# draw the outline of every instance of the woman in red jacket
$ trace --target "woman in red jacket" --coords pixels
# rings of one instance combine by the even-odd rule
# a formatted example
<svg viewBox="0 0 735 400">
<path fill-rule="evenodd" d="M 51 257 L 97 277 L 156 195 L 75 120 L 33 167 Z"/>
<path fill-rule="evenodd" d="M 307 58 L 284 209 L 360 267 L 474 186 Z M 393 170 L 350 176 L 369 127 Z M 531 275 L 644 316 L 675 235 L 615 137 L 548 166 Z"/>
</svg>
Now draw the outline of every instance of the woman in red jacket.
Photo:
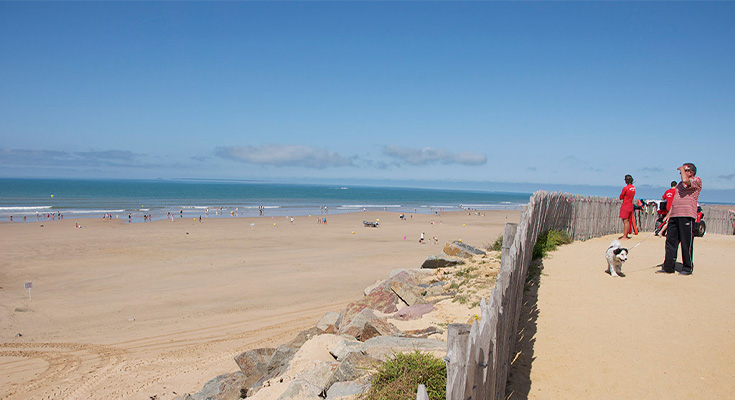
<svg viewBox="0 0 735 400">
<path fill-rule="evenodd" d="M 623 189 L 619 198 L 624 201 L 621 206 L 619 217 L 624 221 L 624 235 L 618 238 L 625 240 L 631 238 L 628 236 L 631 232 L 631 221 L 634 210 L 633 200 L 635 196 L 636 189 L 633 185 L 633 179 L 631 175 L 625 175 L 625 181 L 626 185 Z"/>
</svg>

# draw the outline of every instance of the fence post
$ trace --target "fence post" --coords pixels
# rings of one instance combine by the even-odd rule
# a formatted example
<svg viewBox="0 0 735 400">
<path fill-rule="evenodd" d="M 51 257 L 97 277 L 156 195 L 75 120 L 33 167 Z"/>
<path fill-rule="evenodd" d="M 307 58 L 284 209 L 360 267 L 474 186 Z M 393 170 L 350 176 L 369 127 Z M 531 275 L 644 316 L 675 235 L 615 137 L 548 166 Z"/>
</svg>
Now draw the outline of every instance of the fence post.
<svg viewBox="0 0 735 400">
<path fill-rule="evenodd" d="M 416 400 L 429 400 L 428 394 L 425 385 L 419 383 L 416 396 Z"/>
<path fill-rule="evenodd" d="M 455 323 L 448 326 L 447 337 L 447 386 L 446 390 L 447 400 L 463 400 L 467 378 L 468 348 L 470 325 L 466 324 Z"/>
<path fill-rule="evenodd" d="M 503 240 L 502 247 L 501 260 L 506 257 L 509 253 L 511 247 L 516 235 L 518 224 L 514 223 L 506 223 L 504 229 Z"/>
</svg>

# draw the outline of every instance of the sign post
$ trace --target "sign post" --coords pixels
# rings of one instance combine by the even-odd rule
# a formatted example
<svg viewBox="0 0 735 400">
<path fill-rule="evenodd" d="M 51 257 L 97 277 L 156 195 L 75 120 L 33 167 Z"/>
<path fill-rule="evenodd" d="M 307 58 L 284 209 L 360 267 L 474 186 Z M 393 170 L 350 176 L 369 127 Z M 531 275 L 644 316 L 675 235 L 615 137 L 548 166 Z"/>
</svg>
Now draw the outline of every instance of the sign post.
<svg viewBox="0 0 735 400">
<path fill-rule="evenodd" d="M 24 286 L 29 292 L 29 302 L 32 301 L 31 294 L 31 288 L 33 287 L 33 283 L 31 282 L 26 282 Z"/>
</svg>

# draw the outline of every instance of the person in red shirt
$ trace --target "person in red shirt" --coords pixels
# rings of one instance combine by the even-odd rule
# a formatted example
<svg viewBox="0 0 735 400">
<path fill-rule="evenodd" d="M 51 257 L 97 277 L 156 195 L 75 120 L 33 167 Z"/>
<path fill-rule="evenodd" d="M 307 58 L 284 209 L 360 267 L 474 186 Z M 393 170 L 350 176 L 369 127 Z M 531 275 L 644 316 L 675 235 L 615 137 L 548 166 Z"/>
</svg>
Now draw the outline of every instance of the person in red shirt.
<svg viewBox="0 0 735 400">
<path fill-rule="evenodd" d="M 619 239 L 627 240 L 631 238 L 628 236 L 631 232 L 631 221 L 634 210 L 633 200 L 635 196 L 636 189 L 633 185 L 633 177 L 629 174 L 624 177 L 626 185 L 623 189 L 619 198 L 624 201 L 621 206 L 619 217 L 623 219 L 624 227 L 623 236 L 619 237 Z"/>
<path fill-rule="evenodd" d="M 675 264 L 679 246 L 681 246 L 682 254 L 682 266 L 681 275 L 691 275 L 693 271 L 693 252 L 694 224 L 696 220 L 698 199 L 703 186 L 701 178 L 696 176 L 696 166 L 692 163 L 686 163 L 677 169 L 680 173 L 681 180 L 676 187 L 676 191 L 668 214 L 665 219 L 668 229 L 665 246 L 665 258 L 661 269 L 657 273 L 671 274 L 675 272 Z"/>
<path fill-rule="evenodd" d="M 676 190 L 677 182 L 672 180 L 670 187 L 670 189 L 666 190 L 662 196 L 661 206 L 658 211 L 659 217 L 657 221 L 658 228 L 656 229 L 655 234 L 658 237 L 659 233 L 663 236 L 667 235 L 663 225 L 664 219 L 671 207 Z"/>
</svg>

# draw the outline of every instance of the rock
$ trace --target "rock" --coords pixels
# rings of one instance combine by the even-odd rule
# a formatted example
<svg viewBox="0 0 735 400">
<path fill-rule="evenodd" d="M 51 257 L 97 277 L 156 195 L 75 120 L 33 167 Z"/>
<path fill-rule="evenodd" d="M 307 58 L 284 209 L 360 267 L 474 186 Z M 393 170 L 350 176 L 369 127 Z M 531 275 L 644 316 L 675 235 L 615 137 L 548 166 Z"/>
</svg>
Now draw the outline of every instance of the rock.
<svg viewBox="0 0 735 400">
<path fill-rule="evenodd" d="M 395 281 L 390 283 L 391 290 L 408 306 L 424 302 L 422 298 L 422 293 L 425 290 L 419 286 L 406 283 L 402 282 Z"/>
<path fill-rule="evenodd" d="M 386 281 L 384 280 L 378 280 L 364 289 L 364 295 L 366 296 L 370 294 L 373 290 L 382 285 Z"/>
<path fill-rule="evenodd" d="M 416 304 L 411 306 L 405 307 L 401 309 L 396 313 L 392 317 L 392 318 L 403 321 L 419 319 L 424 315 L 434 310 L 434 304 Z"/>
<path fill-rule="evenodd" d="M 336 312 L 327 312 L 320 320 L 315 327 L 326 333 L 334 333 L 337 331 L 336 324 L 339 318 L 340 314 Z"/>
<path fill-rule="evenodd" d="M 341 361 L 345 359 L 350 353 L 355 352 L 360 352 L 359 347 L 362 342 L 355 340 L 349 340 L 343 337 L 342 338 L 343 340 L 339 342 L 330 349 L 329 352 L 336 360 Z"/>
<path fill-rule="evenodd" d="M 411 352 L 415 351 L 428 352 L 440 357 L 445 357 L 447 349 L 447 343 L 438 340 L 405 338 L 390 336 L 378 336 L 365 341 L 360 348 L 363 353 L 369 357 L 384 361 L 393 354 L 399 352 Z"/>
<path fill-rule="evenodd" d="M 307 363 L 308 367 L 303 369 L 301 372 L 296 375 L 296 379 L 306 381 L 313 386 L 319 389 L 319 394 L 326 390 L 333 383 L 332 380 L 334 375 L 338 368 L 339 363 L 335 362 L 317 361 L 311 361 L 313 362 Z M 285 373 L 290 375 L 290 371 Z"/>
<path fill-rule="evenodd" d="M 361 394 L 367 391 L 369 387 L 369 383 L 362 379 L 348 382 L 338 382 L 332 385 L 328 390 L 326 400 L 357 400 Z"/>
<path fill-rule="evenodd" d="M 424 262 L 421 267 L 425 269 L 432 269 L 448 267 L 459 265 L 465 263 L 461 258 L 457 258 L 444 256 L 438 256 L 430 255 Z"/>
<path fill-rule="evenodd" d="M 268 362 L 277 349 L 271 348 L 261 348 L 247 351 L 235 357 L 235 361 L 246 378 L 244 384 L 248 388 L 263 378 L 266 374 L 268 370 Z"/>
<path fill-rule="evenodd" d="M 286 344 L 287 348 L 288 347 L 299 349 L 304 343 L 316 336 L 320 335 L 325 332 L 317 327 L 313 327 L 302 331 L 293 339 Z"/>
<path fill-rule="evenodd" d="M 466 258 L 470 258 L 475 255 L 485 255 L 487 252 L 466 244 L 460 241 L 454 241 L 454 242 L 446 244 L 443 250 L 446 255 L 457 257 Z"/>
<path fill-rule="evenodd" d="M 389 335 L 399 332 L 399 330 L 392 324 L 391 324 L 384 319 L 377 317 L 371 309 L 364 309 L 354 317 L 349 323 L 340 329 L 339 333 L 352 336 L 361 341 L 367 340 L 376 336 Z"/>
<path fill-rule="evenodd" d="M 358 351 L 359 352 L 351 352 L 338 366 L 330 378 L 330 380 L 327 385 L 327 388 L 331 388 L 337 382 L 351 381 L 367 375 L 379 362 L 378 360 L 370 358 Z"/>
<path fill-rule="evenodd" d="M 264 376 L 260 378 L 258 382 L 252 386 L 259 386 L 264 381 L 272 378 L 281 375 L 288 365 L 291 360 L 298 351 L 307 341 L 323 332 L 316 327 L 314 327 L 309 329 L 302 331 L 293 339 L 286 344 L 277 347 L 267 363 L 266 372 Z"/>
<path fill-rule="evenodd" d="M 354 317 L 364 309 L 368 308 L 385 313 L 393 313 L 397 311 L 396 303 L 398 302 L 398 298 L 389 287 L 382 285 L 373 290 L 371 293 L 360 300 L 349 304 L 341 313 L 336 326 L 339 330 L 350 323 Z"/>
<path fill-rule="evenodd" d="M 192 394 L 185 395 L 181 398 L 188 400 L 236 400 L 242 398 L 247 388 L 245 385 L 245 375 L 239 371 L 233 373 L 220 375 L 207 382 L 200 392 Z"/>
<path fill-rule="evenodd" d="M 412 285 L 416 285 L 420 282 L 420 278 L 416 276 L 412 270 L 404 269 L 400 269 L 398 270 L 393 270 L 387 282 L 389 284 L 393 282 L 400 282 Z"/>
<path fill-rule="evenodd" d="M 423 329 L 404 331 L 395 336 L 410 338 L 420 338 L 425 339 L 432 335 L 436 334 L 440 335 L 444 333 L 442 330 L 435 326 L 430 326 Z"/>
<path fill-rule="evenodd" d="M 429 296 L 433 296 L 440 295 L 445 293 L 445 289 L 444 288 L 447 284 L 448 283 L 444 281 L 440 281 L 432 284 L 425 288 L 425 290 L 424 297 Z"/>
<path fill-rule="evenodd" d="M 295 380 L 290 382 L 286 390 L 278 398 L 278 400 L 322 400 L 320 396 L 322 390 L 321 390 L 308 382 L 304 380 Z"/>
</svg>

